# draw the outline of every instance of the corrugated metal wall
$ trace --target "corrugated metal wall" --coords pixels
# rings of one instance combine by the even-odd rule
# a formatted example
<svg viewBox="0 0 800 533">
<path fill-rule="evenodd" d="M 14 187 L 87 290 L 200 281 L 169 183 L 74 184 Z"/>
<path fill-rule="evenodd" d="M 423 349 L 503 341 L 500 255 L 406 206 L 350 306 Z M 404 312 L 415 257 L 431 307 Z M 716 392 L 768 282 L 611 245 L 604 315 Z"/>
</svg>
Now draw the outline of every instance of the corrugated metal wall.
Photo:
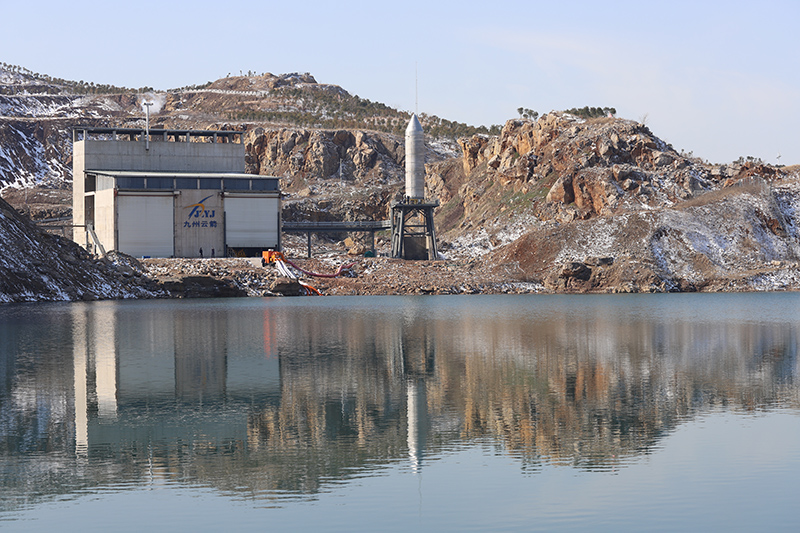
<svg viewBox="0 0 800 533">
<path fill-rule="evenodd" d="M 149 256 L 154 257 L 170 257 L 174 255 L 174 200 L 171 192 L 167 195 L 158 195 L 138 196 L 120 195 L 117 199 L 117 217 L 118 245 L 119 251 L 135 257 Z"/>
<path fill-rule="evenodd" d="M 278 246 L 279 240 L 279 198 L 275 197 L 231 196 L 226 196 L 224 200 L 225 220 L 226 243 L 229 248 L 274 248 Z"/>
</svg>

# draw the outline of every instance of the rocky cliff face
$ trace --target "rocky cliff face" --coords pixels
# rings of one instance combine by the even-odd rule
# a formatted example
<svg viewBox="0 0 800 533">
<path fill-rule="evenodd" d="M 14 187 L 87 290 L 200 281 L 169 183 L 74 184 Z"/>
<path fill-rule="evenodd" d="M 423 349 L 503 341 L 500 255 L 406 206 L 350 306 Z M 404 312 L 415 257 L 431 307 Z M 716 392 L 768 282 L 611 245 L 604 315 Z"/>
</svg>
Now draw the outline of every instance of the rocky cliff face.
<svg viewBox="0 0 800 533">
<path fill-rule="evenodd" d="M 0 187 L 11 185 L 19 187 L 36 185 L 54 187 L 59 187 L 71 182 L 72 176 L 71 167 L 72 141 L 66 129 L 65 124 L 59 121 L 43 121 L 17 120 L 5 117 L 0 121 Z"/>
<path fill-rule="evenodd" d="M 395 135 L 371 131 L 319 130 L 255 127 L 246 133 L 246 172 L 281 177 L 281 189 L 286 196 L 283 215 L 284 220 L 388 220 L 390 203 L 401 198 L 404 179 L 405 152 L 404 139 Z M 452 154 L 446 147 L 429 147 L 427 160 L 440 161 Z"/>
<path fill-rule="evenodd" d="M 379 185 L 396 182 L 402 178 L 405 155 L 402 140 L 390 135 L 372 132 L 339 130 L 335 131 L 296 129 L 268 129 L 257 127 L 248 132 L 246 139 L 246 171 L 255 174 L 285 176 L 285 190 L 292 192 L 302 189 L 305 177 L 337 180 Z"/>
<path fill-rule="evenodd" d="M 754 290 L 798 286 L 800 188 L 797 172 L 753 163 L 720 167 L 678 153 L 639 123 L 616 119 L 584 121 L 571 116 L 552 113 L 537 121 L 508 121 L 499 137 L 476 136 L 461 140 L 462 159 L 429 166 L 428 187 L 443 203 L 437 215 L 446 253 L 479 255 L 521 281 L 536 282 L 553 291 L 597 291 Z"/>
<path fill-rule="evenodd" d="M 545 193 L 545 201 L 557 206 L 557 218 L 562 220 L 585 219 L 600 215 L 608 215 L 631 205 L 631 201 L 652 206 L 662 205 L 691 197 L 698 192 L 711 189 L 715 177 L 706 166 L 675 152 L 671 147 L 656 137 L 643 125 L 630 121 L 618 119 L 596 119 L 589 122 L 567 115 L 551 113 L 536 121 L 514 120 L 507 122 L 499 137 L 476 136 L 461 140 L 463 172 L 469 181 L 497 181 L 505 189 L 527 192 L 535 190 Z"/>
</svg>

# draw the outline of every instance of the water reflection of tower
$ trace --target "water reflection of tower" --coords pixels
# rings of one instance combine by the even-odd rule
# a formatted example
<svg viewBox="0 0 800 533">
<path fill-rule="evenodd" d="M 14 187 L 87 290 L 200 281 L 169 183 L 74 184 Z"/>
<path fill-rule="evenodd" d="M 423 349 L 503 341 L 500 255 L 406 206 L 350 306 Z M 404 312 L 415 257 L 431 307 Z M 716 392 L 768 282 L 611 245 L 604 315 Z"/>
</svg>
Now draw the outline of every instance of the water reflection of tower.
<svg viewBox="0 0 800 533">
<path fill-rule="evenodd" d="M 406 380 L 407 402 L 407 441 L 409 457 L 412 465 L 412 469 L 416 472 L 420 470 L 426 447 L 427 437 L 430 424 L 427 395 L 427 380 L 434 375 L 435 361 L 432 337 L 427 330 L 427 323 L 420 322 L 404 331 L 401 344 L 404 375 Z"/>
</svg>

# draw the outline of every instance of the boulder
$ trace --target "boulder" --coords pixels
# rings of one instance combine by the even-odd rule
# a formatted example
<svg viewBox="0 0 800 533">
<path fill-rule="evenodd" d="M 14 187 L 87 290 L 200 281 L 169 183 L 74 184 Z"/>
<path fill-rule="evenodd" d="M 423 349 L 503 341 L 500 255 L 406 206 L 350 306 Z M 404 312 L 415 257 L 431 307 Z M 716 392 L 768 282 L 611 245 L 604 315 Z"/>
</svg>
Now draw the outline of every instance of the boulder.
<svg viewBox="0 0 800 533">
<path fill-rule="evenodd" d="M 363 255 L 367 250 L 365 245 L 361 243 L 356 243 L 348 249 L 347 254 L 353 256 L 358 256 Z"/>
<path fill-rule="evenodd" d="M 546 202 L 559 202 L 565 204 L 572 203 L 575 199 L 575 197 L 572 186 L 572 176 L 560 176 L 551 188 L 546 197 Z"/>
<path fill-rule="evenodd" d="M 277 279 L 270 285 L 269 289 L 272 293 L 279 294 L 283 296 L 300 296 L 305 294 L 305 290 L 301 284 L 297 280 L 283 277 Z"/>
<path fill-rule="evenodd" d="M 672 164 L 675 158 L 671 155 L 663 152 L 653 152 L 652 157 L 653 166 L 660 167 Z"/>
<path fill-rule="evenodd" d="M 612 265 L 614 261 L 613 257 L 586 257 L 583 262 L 587 265 L 592 266 L 608 266 Z"/>
<path fill-rule="evenodd" d="M 586 281 L 590 279 L 592 271 L 585 263 L 575 261 L 567 263 L 562 269 L 560 276 L 562 278 L 574 278 L 582 281 Z"/>
</svg>

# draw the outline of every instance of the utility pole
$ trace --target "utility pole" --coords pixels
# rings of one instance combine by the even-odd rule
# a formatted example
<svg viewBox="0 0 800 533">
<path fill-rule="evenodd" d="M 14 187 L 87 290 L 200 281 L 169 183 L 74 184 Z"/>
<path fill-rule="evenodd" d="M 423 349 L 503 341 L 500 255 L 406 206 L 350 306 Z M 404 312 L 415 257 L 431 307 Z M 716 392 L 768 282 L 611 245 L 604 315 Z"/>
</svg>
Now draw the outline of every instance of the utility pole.
<svg viewBox="0 0 800 533">
<path fill-rule="evenodd" d="M 149 124 L 150 108 L 154 102 L 146 101 L 142 103 L 145 107 L 146 113 L 146 129 L 145 134 L 146 146 L 146 150 L 149 151 L 149 143 L 150 139 L 149 134 Z"/>
</svg>

